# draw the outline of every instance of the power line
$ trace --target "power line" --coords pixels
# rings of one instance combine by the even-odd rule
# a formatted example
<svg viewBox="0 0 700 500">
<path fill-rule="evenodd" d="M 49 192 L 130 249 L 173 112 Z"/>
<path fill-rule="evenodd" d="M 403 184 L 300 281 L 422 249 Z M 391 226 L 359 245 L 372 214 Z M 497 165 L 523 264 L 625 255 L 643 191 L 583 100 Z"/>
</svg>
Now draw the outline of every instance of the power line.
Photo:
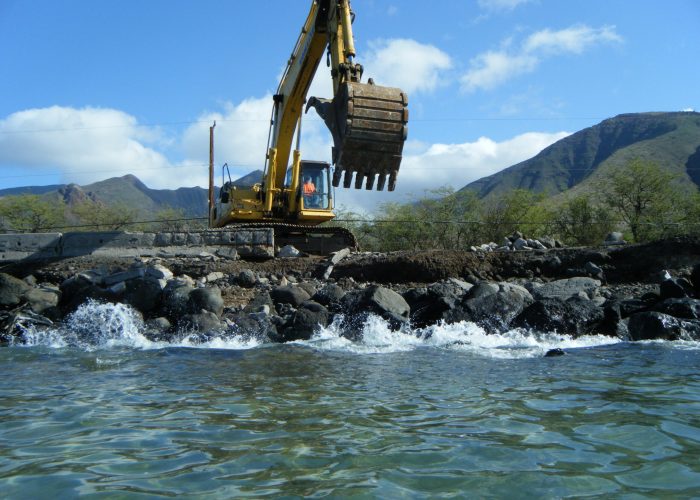
<svg viewBox="0 0 700 500">
<path fill-rule="evenodd" d="M 178 125 L 211 124 L 209 120 L 193 120 L 189 121 L 180 121 L 123 125 L 80 126 L 55 128 L 37 129 L 0 130 L 0 134 L 10 135 L 15 134 L 67 132 L 97 130 L 126 129 L 152 127 L 152 128 Z M 470 121 L 483 122 L 493 121 L 498 122 L 516 121 L 514 122 L 531 121 L 579 121 L 604 120 L 606 117 L 439 117 L 437 118 L 411 118 L 410 123 L 421 122 L 429 123 L 442 122 L 466 122 Z M 248 118 L 244 119 L 216 119 L 217 123 L 269 123 L 269 119 L 257 119 Z M 304 121 L 323 123 L 320 118 L 308 118 Z"/>
</svg>

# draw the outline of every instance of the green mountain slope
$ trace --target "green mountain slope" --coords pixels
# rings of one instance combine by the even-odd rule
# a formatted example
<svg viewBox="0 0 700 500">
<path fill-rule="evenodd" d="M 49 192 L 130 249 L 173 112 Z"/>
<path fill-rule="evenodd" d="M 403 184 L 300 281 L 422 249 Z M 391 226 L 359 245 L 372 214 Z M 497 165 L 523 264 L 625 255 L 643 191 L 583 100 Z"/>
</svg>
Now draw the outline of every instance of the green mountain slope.
<svg viewBox="0 0 700 500">
<path fill-rule="evenodd" d="M 554 195 L 575 187 L 582 189 L 597 177 L 629 159 L 636 158 L 653 161 L 662 167 L 680 175 L 685 180 L 700 186 L 700 113 L 691 112 L 649 113 L 625 114 L 605 120 L 599 124 L 579 131 L 551 145 L 534 157 L 492 175 L 470 183 L 461 190 L 473 190 L 482 198 L 498 195 L 516 188 Z"/>
<path fill-rule="evenodd" d="M 208 199 L 208 190 L 200 187 L 182 188 L 174 190 L 161 190 L 149 188 L 133 175 L 112 178 L 82 186 L 74 184 L 69 184 L 46 186 L 29 186 L 0 190 L 0 197 L 23 194 L 38 194 L 46 197 L 62 199 L 70 206 L 88 199 L 101 202 L 107 205 L 125 205 L 137 209 L 141 217 L 148 218 L 160 210 L 167 208 L 182 209 L 187 217 L 205 217 L 207 213 Z M 246 187 L 262 180 L 262 171 L 256 170 L 234 181 L 235 186 Z"/>
</svg>

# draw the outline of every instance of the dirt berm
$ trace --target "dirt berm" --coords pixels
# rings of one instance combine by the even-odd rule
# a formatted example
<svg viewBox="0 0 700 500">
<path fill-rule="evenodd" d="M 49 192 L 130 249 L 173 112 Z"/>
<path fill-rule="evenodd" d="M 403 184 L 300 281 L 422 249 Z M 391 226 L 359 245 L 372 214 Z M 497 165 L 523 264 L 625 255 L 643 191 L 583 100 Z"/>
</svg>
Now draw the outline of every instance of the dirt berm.
<svg viewBox="0 0 700 500">
<path fill-rule="evenodd" d="M 683 271 L 700 262 L 700 237 L 670 239 L 644 244 L 594 248 L 569 248 L 507 252 L 431 251 L 351 254 L 334 267 L 331 278 L 352 278 L 356 281 L 382 283 L 430 283 L 451 277 L 463 278 L 473 282 L 481 280 L 506 280 L 514 278 L 539 278 L 547 280 L 581 275 L 589 262 L 603 269 L 603 279 L 609 283 L 658 283 L 658 273 L 665 269 Z M 250 269 L 262 274 L 276 273 L 303 276 L 320 276 L 325 268 L 323 257 L 271 259 L 260 261 L 231 260 L 181 257 L 160 260 L 176 274 L 187 274 L 196 278 L 218 271 L 228 274 L 237 273 L 244 269 Z M 117 267 L 128 265 L 133 259 L 114 259 L 90 257 L 80 257 L 41 263 L 17 263 L 4 266 L 0 271 L 23 277 L 31 274 L 40 280 L 58 282 L 78 272 L 99 267 Z"/>
</svg>

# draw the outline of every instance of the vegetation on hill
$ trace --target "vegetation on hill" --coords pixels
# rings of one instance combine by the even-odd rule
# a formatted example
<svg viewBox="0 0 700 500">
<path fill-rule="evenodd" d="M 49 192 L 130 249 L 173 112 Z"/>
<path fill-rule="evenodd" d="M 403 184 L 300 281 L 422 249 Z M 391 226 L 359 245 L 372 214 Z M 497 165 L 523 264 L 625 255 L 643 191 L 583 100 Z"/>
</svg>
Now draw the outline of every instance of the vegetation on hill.
<svg viewBox="0 0 700 500">
<path fill-rule="evenodd" d="M 426 197 L 409 204 L 385 204 L 378 215 L 371 219 L 343 210 L 334 224 L 345 226 L 355 232 L 363 249 L 388 251 L 393 250 L 452 249 L 458 250 L 488 242 L 502 243 L 504 238 L 517 230 L 529 237 L 551 236 L 571 245 L 601 245 L 608 232 L 622 231 L 627 241 L 642 242 L 670 236 L 687 234 L 700 235 L 700 195 L 697 189 L 687 184 L 678 184 L 676 176 L 652 162 L 634 159 L 600 177 L 596 194 L 582 193 L 566 198 L 548 197 L 527 190 L 516 189 L 480 200 L 474 192 L 455 193 L 445 188 L 427 193 Z"/>
<path fill-rule="evenodd" d="M 634 159 L 638 159 L 652 162 L 680 178 L 700 186 L 700 113 L 692 112 L 672 113 L 641 113 L 620 115 L 575 133 L 551 145 L 534 157 L 494 174 L 471 183 L 459 191 L 473 191 L 480 198 L 493 197 L 515 189 L 523 189 L 552 196 L 576 187 L 577 193 L 595 190 L 597 179 Z"/>
</svg>

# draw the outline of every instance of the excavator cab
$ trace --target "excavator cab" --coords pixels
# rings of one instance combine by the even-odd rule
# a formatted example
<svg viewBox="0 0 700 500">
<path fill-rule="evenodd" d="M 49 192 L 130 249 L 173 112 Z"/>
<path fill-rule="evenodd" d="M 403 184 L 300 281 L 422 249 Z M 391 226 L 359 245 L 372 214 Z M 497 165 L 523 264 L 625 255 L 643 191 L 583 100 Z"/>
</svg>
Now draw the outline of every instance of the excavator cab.
<svg viewBox="0 0 700 500">
<path fill-rule="evenodd" d="M 325 162 L 302 160 L 300 163 L 300 181 L 296 197 L 297 195 L 301 203 L 299 206 L 301 210 L 327 210 L 329 211 L 333 209 L 330 164 Z M 292 184 L 292 168 L 287 169 L 285 187 L 290 188 Z"/>
</svg>

